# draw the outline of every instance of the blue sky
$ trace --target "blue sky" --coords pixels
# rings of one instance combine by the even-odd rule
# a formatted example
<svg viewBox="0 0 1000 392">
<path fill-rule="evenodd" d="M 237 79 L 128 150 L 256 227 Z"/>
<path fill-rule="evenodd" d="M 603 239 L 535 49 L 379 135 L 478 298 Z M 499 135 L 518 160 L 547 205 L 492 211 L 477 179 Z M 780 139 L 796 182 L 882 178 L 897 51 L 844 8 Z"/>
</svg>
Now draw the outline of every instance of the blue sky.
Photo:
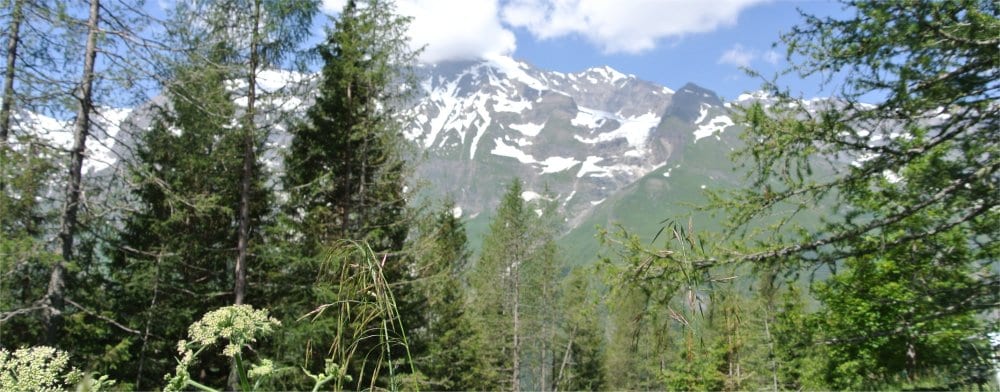
<svg viewBox="0 0 1000 392">
<path fill-rule="evenodd" d="M 397 0 L 398 13 L 414 17 L 410 32 L 416 46 L 426 44 L 423 60 L 429 62 L 456 59 L 471 59 L 502 55 L 525 61 L 543 69 L 574 73 L 595 66 L 608 65 L 620 71 L 676 89 L 690 81 L 713 90 L 726 99 L 734 99 L 741 93 L 758 89 L 762 81 L 747 77 L 739 68 L 747 65 L 769 76 L 787 66 L 783 47 L 771 48 L 779 36 L 801 21 L 797 9 L 816 15 L 841 15 L 845 13 L 841 4 L 822 0 L 451 0 Z M 818 79 L 802 80 L 785 77 L 781 82 L 807 97 L 831 95 L 830 91 L 820 91 Z M 323 0 L 324 11 L 333 14 L 341 8 L 345 0 Z"/>
<path fill-rule="evenodd" d="M 692 82 L 715 91 L 725 99 L 733 99 L 741 93 L 759 89 L 761 81 L 746 75 L 739 67 L 750 67 L 768 77 L 787 67 L 784 46 L 772 47 L 781 34 L 788 31 L 801 20 L 796 9 L 819 15 L 837 15 L 843 13 L 841 4 L 816 1 L 781 1 L 752 5 L 741 11 L 732 25 L 721 26 L 710 31 L 658 39 L 654 48 L 638 53 L 606 53 L 578 35 L 544 40 L 536 39 L 522 29 L 515 29 L 518 46 L 513 56 L 543 68 L 561 71 L 576 71 L 594 65 L 608 65 L 620 71 L 676 89 L 688 82 Z M 830 91 L 821 91 L 818 79 L 801 80 L 786 76 L 781 81 L 806 96 L 829 95 Z"/>
<path fill-rule="evenodd" d="M 496 56 L 509 56 L 548 70 L 571 72 L 607 65 L 626 73 L 676 89 L 690 81 L 715 91 L 724 99 L 732 100 L 742 93 L 759 89 L 761 81 L 747 76 L 739 67 L 747 66 L 769 76 L 786 67 L 784 47 L 772 47 L 782 33 L 801 22 L 797 9 L 819 16 L 847 14 L 841 4 L 828 0 L 395 0 L 398 13 L 413 17 L 409 33 L 414 47 L 424 46 L 422 61 L 471 60 Z M 819 79 L 801 80 L 795 77 L 784 77 L 781 84 L 806 97 L 831 96 L 830 89 L 820 90 Z M 346 0 L 322 0 L 322 11 L 333 16 L 342 8 Z M 315 24 L 316 43 L 323 32 L 322 26 L 330 22 L 320 17 Z M 162 9 L 172 8 L 174 0 L 159 0 L 155 3 Z"/>
</svg>

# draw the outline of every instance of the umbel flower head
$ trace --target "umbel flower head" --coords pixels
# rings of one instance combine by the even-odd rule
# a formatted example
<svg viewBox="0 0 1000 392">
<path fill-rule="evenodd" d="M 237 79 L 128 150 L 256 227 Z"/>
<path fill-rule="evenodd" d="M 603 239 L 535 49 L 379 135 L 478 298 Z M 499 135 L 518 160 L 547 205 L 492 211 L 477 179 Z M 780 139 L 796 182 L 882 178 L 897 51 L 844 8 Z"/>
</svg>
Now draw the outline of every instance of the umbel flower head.
<svg viewBox="0 0 1000 392">
<path fill-rule="evenodd" d="M 274 327 L 281 325 L 279 321 L 270 317 L 265 309 L 255 310 L 249 305 L 235 305 L 225 307 L 206 313 L 203 318 L 190 326 L 188 334 L 192 343 L 197 343 L 203 346 L 213 345 L 220 338 L 225 339 L 229 342 L 223 350 L 224 355 L 232 357 L 239 353 L 244 345 L 255 342 L 257 337 L 265 336 L 273 332 Z"/>
<path fill-rule="evenodd" d="M 46 346 L 20 348 L 12 353 L 0 348 L 0 390 L 8 391 L 59 391 L 64 390 L 66 386 L 74 385 L 82 379 L 83 374 L 74 368 L 66 369 L 69 361 L 69 356 L 66 352 Z"/>
</svg>

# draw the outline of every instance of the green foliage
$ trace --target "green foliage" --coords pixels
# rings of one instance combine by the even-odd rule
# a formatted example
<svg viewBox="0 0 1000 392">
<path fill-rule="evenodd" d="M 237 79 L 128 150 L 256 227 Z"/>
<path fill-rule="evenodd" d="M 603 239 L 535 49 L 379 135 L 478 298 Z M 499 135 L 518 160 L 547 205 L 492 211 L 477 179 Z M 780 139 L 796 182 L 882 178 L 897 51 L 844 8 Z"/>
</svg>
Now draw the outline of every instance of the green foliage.
<svg viewBox="0 0 1000 392">
<path fill-rule="evenodd" d="M 558 299 L 558 312 L 561 316 L 558 325 L 559 336 L 554 341 L 553 385 L 555 390 L 575 391 L 590 390 L 607 390 L 605 370 L 605 339 L 600 306 L 593 283 L 593 269 L 576 268 L 572 270 L 562 283 L 561 295 Z"/>
<path fill-rule="evenodd" d="M 54 210 L 42 203 L 43 197 L 48 190 L 47 184 L 56 168 L 47 151 L 33 137 L 22 137 L 10 144 L 0 143 L 0 180 L 3 184 L 0 188 L 0 272 L 3 276 L 0 280 L 0 340 L 10 346 L 40 342 L 42 330 L 39 324 L 38 311 L 36 300 L 45 294 L 44 287 L 34 283 L 45 281 L 52 264 L 58 261 L 58 257 L 46 244 L 46 236 L 50 234 L 54 220 Z"/>
<path fill-rule="evenodd" d="M 378 256 L 367 244 L 344 241 L 328 255 L 318 272 L 317 288 L 323 291 L 330 302 L 321 304 L 298 320 L 313 330 L 307 351 L 313 346 L 328 347 L 323 374 L 333 376 L 332 370 L 339 371 L 331 381 L 335 390 L 349 389 L 358 386 L 368 388 L 384 385 L 391 389 L 398 387 L 400 373 L 413 372 L 408 340 L 401 316 L 397 298 L 385 273 L 387 255 Z M 311 364 L 307 363 L 302 367 L 308 374 Z M 339 366 L 331 368 L 331 361 Z"/>
<path fill-rule="evenodd" d="M 538 384 L 524 387 L 532 389 L 551 389 L 555 382 L 562 358 L 555 355 L 565 351 L 558 347 L 559 321 L 564 310 L 559 308 L 559 282 L 564 274 L 560 252 L 554 239 L 563 223 L 550 194 L 529 203 L 523 199 L 521 181 L 514 178 L 501 200 L 483 243 L 482 254 L 470 273 L 470 286 L 471 304 L 479 332 L 488 344 L 482 354 L 491 371 L 483 373 L 482 380 L 488 385 L 507 385 L 511 388 L 518 388 L 530 381 Z"/>
<path fill-rule="evenodd" d="M 923 377 L 938 378 L 942 383 L 938 387 L 949 389 L 967 383 L 982 384 L 986 382 L 979 370 L 966 367 L 979 362 L 974 358 L 965 358 L 966 351 L 989 350 L 981 324 L 970 311 L 956 311 L 971 296 L 982 295 L 974 290 L 974 278 L 965 264 L 964 238 L 954 231 L 948 243 L 927 242 L 913 245 L 906 254 L 891 253 L 848 259 L 845 271 L 818 285 L 814 292 L 825 307 L 816 315 L 818 332 L 829 339 L 827 379 L 832 387 L 850 389 L 862 389 L 873 380 L 893 384 L 897 382 L 907 383 Z M 954 298 L 957 292 L 963 294 L 963 298 Z"/>
<path fill-rule="evenodd" d="M 413 90 L 409 68 L 416 56 L 407 49 L 404 33 L 409 20 L 393 14 L 393 7 L 381 0 L 372 0 L 361 6 L 349 1 L 322 45 L 317 49 L 324 62 L 316 103 L 307 112 L 305 121 L 290 129 L 293 138 L 285 159 L 286 173 L 283 181 L 290 194 L 286 210 L 295 227 L 305 237 L 300 241 L 307 254 L 333 240 L 350 239 L 369 242 L 375 251 L 400 250 L 407 233 L 403 188 L 406 169 L 401 150 L 404 145 L 396 112 L 398 105 L 407 99 Z"/>
</svg>

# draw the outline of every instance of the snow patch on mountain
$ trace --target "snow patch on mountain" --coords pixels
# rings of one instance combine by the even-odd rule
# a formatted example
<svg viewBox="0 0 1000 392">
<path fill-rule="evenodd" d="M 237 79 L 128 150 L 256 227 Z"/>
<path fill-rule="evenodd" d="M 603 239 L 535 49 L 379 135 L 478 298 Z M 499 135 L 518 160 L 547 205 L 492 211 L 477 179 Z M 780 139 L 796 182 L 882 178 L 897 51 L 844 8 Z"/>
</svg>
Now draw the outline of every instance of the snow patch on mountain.
<svg viewBox="0 0 1000 392">
<path fill-rule="evenodd" d="M 256 77 L 258 87 L 265 92 L 274 92 L 289 87 L 300 85 L 309 80 L 313 75 L 284 70 L 269 69 L 257 73 Z"/>
<path fill-rule="evenodd" d="M 494 101 L 493 108 L 495 112 L 507 112 L 520 114 L 521 113 L 532 108 L 532 102 L 525 100 L 515 100 L 507 99 L 504 97 L 499 97 Z"/>
<path fill-rule="evenodd" d="M 544 161 L 539 162 L 543 167 L 542 174 L 557 173 L 570 169 L 581 162 L 572 158 L 554 156 L 545 159 Z"/>
<path fill-rule="evenodd" d="M 525 191 L 521 193 L 521 198 L 525 201 L 529 202 L 533 200 L 538 199 L 542 197 L 541 195 L 535 192 L 531 191 Z"/>
<path fill-rule="evenodd" d="M 496 145 L 491 152 L 494 155 L 513 158 L 524 164 L 529 164 L 536 163 L 536 160 L 531 156 L 518 149 L 517 147 L 506 144 L 502 138 L 495 138 L 494 141 Z"/>
<path fill-rule="evenodd" d="M 98 108 L 91 117 L 92 126 L 85 145 L 82 172 L 87 173 L 103 170 L 117 163 L 119 158 L 113 150 L 118 141 L 117 137 L 122 123 L 133 110 L 129 108 Z M 46 143 L 64 150 L 70 150 L 74 144 L 73 122 L 69 120 L 64 121 L 36 113 L 17 114 L 13 120 L 21 129 L 28 130 Z"/>
<path fill-rule="evenodd" d="M 587 144 L 594 144 L 624 137 L 632 148 L 643 148 L 650 133 L 660 122 L 660 117 L 656 114 L 651 112 L 638 116 L 625 117 L 593 109 L 580 107 L 580 113 L 570 122 L 574 125 L 595 128 L 611 118 L 619 123 L 619 127 L 611 131 L 598 134 L 596 137 L 590 138 L 574 135 L 574 139 Z"/>
<path fill-rule="evenodd" d="M 705 103 L 702 103 L 699 110 L 699 117 L 695 120 L 694 124 L 701 124 L 703 120 L 707 117 L 709 109 L 711 106 Z"/>
<path fill-rule="evenodd" d="M 473 138 L 472 143 L 470 147 L 470 160 L 475 158 L 479 143 L 481 139 L 485 134 L 485 130 L 484 130 L 477 133 Z"/>
<path fill-rule="evenodd" d="M 538 135 L 544 127 L 546 123 L 539 124 L 528 123 L 524 124 L 513 124 L 509 125 L 510 128 L 515 130 L 526 136 L 530 137 L 534 137 Z"/>
<path fill-rule="evenodd" d="M 713 118 L 705 124 L 701 125 L 694 131 L 695 141 L 696 142 L 701 139 L 712 135 L 718 132 L 722 132 L 727 128 L 734 125 L 733 119 L 726 115 L 721 115 Z"/>
<path fill-rule="evenodd" d="M 596 165 L 596 164 L 604 160 L 604 158 L 595 156 L 588 156 L 582 165 L 577 174 L 577 178 L 581 178 L 590 173 L 604 173 L 606 170 Z"/>
<path fill-rule="evenodd" d="M 635 77 L 631 75 L 626 75 L 608 66 L 602 66 L 604 67 L 591 68 L 587 70 L 587 74 L 592 73 L 599 75 L 606 81 L 614 85 L 620 81 L 627 80 Z M 591 82 L 592 81 L 596 83 L 599 81 L 590 78 Z"/>
<path fill-rule="evenodd" d="M 579 110 L 575 117 L 571 120 L 571 125 L 593 129 L 601 127 L 608 119 L 612 119 L 616 116 L 608 112 L 582 107 L 578 107 Z"/>
</svg>

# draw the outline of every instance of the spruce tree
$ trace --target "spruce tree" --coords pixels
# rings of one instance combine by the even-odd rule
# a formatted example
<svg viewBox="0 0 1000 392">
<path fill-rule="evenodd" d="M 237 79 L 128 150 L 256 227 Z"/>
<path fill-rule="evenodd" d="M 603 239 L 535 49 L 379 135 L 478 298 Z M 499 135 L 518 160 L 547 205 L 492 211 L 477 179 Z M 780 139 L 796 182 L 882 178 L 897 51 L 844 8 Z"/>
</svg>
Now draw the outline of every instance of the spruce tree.
<svg viewBox="0 0 1000 392">
<path fill-rule="evenodd" d="M 33 137 L 25 134 L 9 145 L 0 146 L 0 154 L 9 161 L 0 166 L 0 173 L 5 185 L 0 194 L 0 270 L 4 274 L 0 282 L 0 339 L 5 345 L 26 344 L 36 344 L 44 340 L 42 324 L 36 315 L 43 308 L 37 300 L 45 295 L 44 282 L 48 275 L 50 265 L 58 260 L 58 255 L 47 246 L 47 235 L 50 231 L 56 214 L 43 203 L 44 196 L 50 187 L 48 183 L 57 169 L 51 156 Z"/>
<path fill-rule="evenodd" d="M 403 156 L 405 146 L 398 111 L 414 89 L 410 68 L 415 58 L 404 35 L 408 19 L 395 14 L 391 3 L 379 0 L 360 3 L 349 0 L 317 50 L 323 62 L 314 105 L 308 109 L 305 120 L 289 128 L 292 139 L 284 162 L 286 170 L 281 183 L 289 198 L 283 207 L 282 222 L 274 231 L 283 238 L 283 247 L 296 256 L 293 261 L 284 263 L 289 275 L 278 287 L 302 288 L 302 296 L 287 302 L 277 301 L 273 307 L 285 319 L 294 320 L 318 306 L 341 300 L 334 295 L 337 282 L 317 281 L 316 269 L 324 263 L 329 250 L 350 241 L 364 242 L 380 257 L 385 258 L 383 265 L 385 276 L 393 285 L 411 278 L 408 260 L 402 253 L 410 227 L 405 188 L 407 166 Z M 320 317 L 314 320 L 295 323 L 294 332 L 280 345 L 288 350 L 277 354 L 299 362 L 305 357 L 305 367 L 318 371 L 323 367 L 325 349 L 303 349 L 309 345 L 329 346 L 340 339 L 328 325 L 337 321 L 327 317 Z M 369 374 L 379 353 L 368 355 L 375 342 L 362 342 L 359 356 L 347 366 L 356 388 L 382 375 Z M 400 303 L 404 325 L 418 320 L 415 307 Z M 397 301 L 406 301 L 408 285 L 403 285 L 396 294 Z M 390 353 L 396 358 L 405 357 L 404 351 Z M 307 331 L 319 331 L 307 338 Z M 402 350 L 397 344 L 392 350 Z"/>
<path fill-rule="evenodd" d="M 478 375 L 485 365 L 478 352 L 484 344 L 474 325 L 462 277 L 468 266 L 471 256 L 468 249 L 464 222 L 454 215 L 454 202 L 448 201 L 421 225 L 415 250 L 415 287 L 411 295 L 418 297 L 408 303 L 419 304 L 422 328 L 409 337 L 416 369 L 427 379 L 422 388 L 432 390 L 478 390 L 489 389 L 491 385 L 483 384 Z"/>
<path fill-rule="evenodd" d="M 134 360 L 114 375 L 134 383 L 135 388 L 151 388 L 160 384 L 163 374 L 169 373 L 175 363 L 166 353 L 186 334 L 187 326 L 208 311 L 229 304 L 233 281 L 231 271 L 239 200 L 240 162 L 241 140 L 231 124 L 236 112 L 233 98 L 226 88 L 230 75 L 226 70 L 211 66 L 198 54 L 174 71 L 174 77 L 167 89 L 168 105 L 160 109 L 151 128 L 141 137 L 131 172 L 135 186 L 131 191 L 137 202 L 137 210 L 126 216 L 124 229 L 115 247 L 114 262 L 115 280 L 121 282 L 119 312 L 130 324 L 142 329 L 142 337 L 130 350 Z M 206 376 L 215 385 L 223 384 L 228 375 L 227 364 L 222 358 L 214 358 Z M 258 223 L 265 214 L 269 199 L 260 182 L 255 185 L 253 216 Z M 221 62 L 231 52 L 221 44 L 203 58 Z"/>
</svg>

